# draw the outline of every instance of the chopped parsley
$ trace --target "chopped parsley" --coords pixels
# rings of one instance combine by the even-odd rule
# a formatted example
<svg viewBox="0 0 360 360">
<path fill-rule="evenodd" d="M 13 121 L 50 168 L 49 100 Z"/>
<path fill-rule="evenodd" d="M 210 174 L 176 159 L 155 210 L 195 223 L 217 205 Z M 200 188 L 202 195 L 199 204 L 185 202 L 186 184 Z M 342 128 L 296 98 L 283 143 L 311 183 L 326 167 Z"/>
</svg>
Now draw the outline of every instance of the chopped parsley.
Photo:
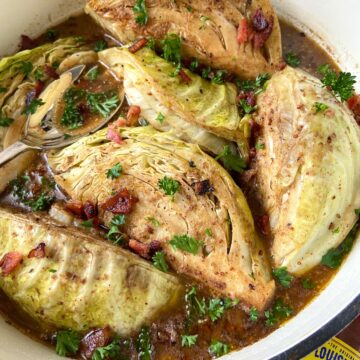
<svg viewBox="0 0 360 360">
<path fill-rule="evenodd" d="M 14 121 L 14 119 L 7 117 L 1 117 L 0 120 L 0 127 L 9 127 Z"/>
<path fill-rule="evenodd" d="M 208 309 L 208 314 L 210 318 L 213 322 L 219 319 L 223 314 L 225 310 L 225 308 L 224 304 L 222 300 L 217 298 L 213 298 L 215 299 L 210 299 Z"/>
<path fill-rule="evenodd" d="M 92 360 L 100 360 L 115 359 L 119 358 L 120 354 L 120 348 L 119 341 L 116 337 L 110 344 L 104 347 L 102 347 L 96 348 L 92 355 Z"/>
<path fill-rule="evenodd" d="M 23 61 L 19 63 L 19 69 L 25 77 L 29 76 L 33 70 L 33 66 L 31 62 L 27 62 Z"/>
<path fill-rule="evenodd" d="M 58 331 L 56 335 L 56 353 L 61 356 L 66 357 L 66 356 L 76 354 L 79 348 L 80 342 L 80 336 L 75 332 L 62 330 L 64 331 Z"/>
<path fill-rule="evenodd" d="M 356 215 L 360 216 L 360 207 L 359 209 L 355 209 L 354 211 Z"/>
<path fill-rule="evenodd" d="M 316 102 L 314 103 L 314 107 L 315 113 L 317 113 L 322 112 L 328 109 L 328 105 L 325 104 L 320 102 Z"/>
<path fill-rule="evenodd" d="M 277 299 L 272 309 L 264 312 L 266 320 L 266 325 L 269 326 L 273 326 L 275 325 L 281 320 L 291 316 L 293 312 L 293 310 L 288 306 L 280 299 Z"/>
<path fill-rule="evenodd" d="M 311 279 L 307 278 L 302 278 L 301 281 L 302 287 L 305 289 L 313 289 L 317 286 L 316 285 Z"/>
<path fill-rule="evenodd" d="M 280 268 L 273 269 L 272 274 L 281 285 L 286 288 L 289 288 L 294 278 L 289 272 L 288 272 L 286 267 L 278 267 Z"/>
<path fill-rule="evenodd" d="M 159 188 L 163 190 L 167 196 L 168 195 L 174 197 L 174 196 L 179 190 L 181 186 L 180 182 L 176 180 L 166 176 L 164 178 L 159 180 L 158 183 Z"/>
<path fill-rule="evenodd" d="M 107 93 L 88 93 L 87 96 L 87 102 L 92 112 L 100 114 L 101 116 L 105 118 L 109 116 L 111 112 L 117 108 L 119 104 L 119 100 L 118 96 L 110 93 L 106 94 Z"/>
<path fill-rule="evenodd" d="M 353 95 L 354 91 L 354 85 L 356 82 L 356 77 L 348 72 L 341 72 L 338 74 L 330 68 L 330 65 L 326 64 L 318 67 L 317 71 L 324 76 L 321 81 L 325 87 L 329 87 L 338 98 L 342 101 L 346 101 Z"/>
<path fill-rule="evenodd" d="M 44 77 L 44 75 L 43 71 L 39 68 L 37 68 L 34 73 L 34 76 L 35 80 L 39 80 L 38 81 L 43 79 Z"/>
<path fill-rule="evenodd" d="M 265 144 L 263 143 L 257 143 L 255 146 L 256 149 L 259 150 L 264 150 L 265 148 Z"/>
<path fill-rule="evenodd" d="M 38 108 L 43 105 L 45 104 L 42 99 L 33 99 L 25 108 L 22 113 L 22 114 L 29 115 L 35 114 Z"/>
<path fill-rule="evenodd" d="M 285 59 L 286 63 L 291 66 L 295 68 L 299 66 L 300 64 L 300 60 L 298 56 L 291 52 L 290 52 L 286 54 Z"/>
<path fill-rule="evenodd" d="M 133 8 L 133 11 L 136 16 L 135 20 L 138 24 L 143 26 L 147 24 L 148 22 L 148 14 L 146 6 L 145 0 L 137 0 Z"/>
<path fill-rule="evenodd" d="M 199 335 L 182 335 L 181 338 L 181 346 L 184 347 L 191 347 L 196 344 L 198 336 Z"/>
<path fill-rule="evenodd" d="M 245 99 L 240 99 L 240 101 L 239 103 L 242 110 L 244 114 L 250 114 L 254 112 L 257 108 L 257 106 L 253 106 L 249 104 L 248 103 Z"/>
<path fill-rule="evenodd" d="M 96 66 L 94 67 L 88 71 L 87 75 L 86 73 L 86 78 L 91 81 L 95 81 L 98 78 L 100 71 L 98 66 Z"/>
<path fill-rule="evenodd" d="M 115 245 L 123 245 L 125 238 L 124 234 L 119 230 L 118 226 L 116 226 L 112 225 L 106 236 L 106 238 L 110 241 Z"/>
<path fill-rule="evenodd" d="M 160 223 L 156 218 L 152 217 L 147 217 L 144 219 L 151 222 L 153 226 L 158 227 L 160 226 Z"/>
<path fill-rule="evenodd" d="M 246 167 L 247 166 L 245 160 L 238 156 L 233 154 L 230 149 L 230 148 L 228 145 L 224 146 L 224 150 L 214 159 L 217 160 L 222 159 L 222 161 L 225 167 L 229 170 L 233 170 L 241 173 Z"/>
<path fill-rule="evenodd" d="M 239 81 L 239 80 L 236 82 L 239 89 L 245 91 L 250 92 L 254 92 L 255 94 L 256 95 L 260 93 L 265 89 L 267 81 L 272 77 L 269 73 L 264 73 L 259 75 L 258 75 L 255 80 L 251 80 Z"/>
<path fill-rule="evenodd" d="M 108 45 L 106 41 L 104 40 L 99 40 L 95 42 L 94 49 L 95 52 L 99 52 L 104 50 L 108 48 Z"/>
<path fill-rule="evenodd" d="M 214 77 L 212 79 L 212 83 L 219 84 L 219 85 L 224 83 L 225 81 L 225 79 L 224 79 L 227 73 L 226 71 L 222 70 L 217 70 L 215 73 Z"/>
<path fill-rule="evenodd" d="M 163 251 L 157 251 L 152 258 L 153 264 L 155 267 L 161 271 L 166 272 L 164 273 L 168 272 L 169 268 L 165 258 L 165 255 Z"/>
<path fill-rule="evenodd" d="M 120 214 L 116 215 L 112 218 L 111 223 L 112 226 L 121 226 L 125 224 L 126 220 L 126 216 L 123 214 Z"/>
<path fill-rule="evenodd" d="M 210 354 L 216 357 L 219 357 L 229 353 L 230 349 L 228 344 L 221 342 L 217 340 L 213 340 L 208 350 Z"/>
<path fill-rule="evenodd" d="M 119 162 L 112 167 L 112 168 L 107 171 L 106 175 L 108 179 L 114 179 L 112 180 L 119 178 L 123 170 L 122 166 Z"/>
<path fill-rule="evenodd" d="M 4 87 L 0 87 L 0 93 L 4 93 L 7 92 L 7 88 Z"/>
<path fill-rule="evenodd" d="M 141 360 L 151 360 L 152 350 L 152 348 L 150 340 L 150 331 L 148 327 L 143 327 L 140 332 L 136 341 L 136 349 L 138 353 L 138 359 Z"/>
<path fill-rule="evenodd" d="M 212 230 L 210 228 L 206 228 L 208 229 L 205 229 L 205 234 L 210 237 L 214 236 L 213 235 Z"/>
<path fill-rule="evenodd" d="M 343 242 L 341 243 L 339 247 L 330 249 L 322 258 L 321 263 L 326 266 L 333 269 L 337 268 L 341 265 L 342 261 L 346 254 L 348 254 L 352 248 L 356 235 L 358 227 L 358 225 L 355 225 L 349 233 Z"/>
<path fill-rule="evenodd" d="M 207 79 L 208 79 L 212 71 L 211 67 L 209 66 L 203 69 L 201 74 L 202 78 Z"/>
<path fill-rule="evenodd" d="M 176 235 L 170 240 L 170 244 L 175 250 L 179 249 L 192 254 L 196 255 L 203 246 L 203 242 L 199 241 L 194 238 L 189 236 L 188 234 L 183 234 L 185 235 Z"/>
<path fill-rule="evenodd" d="M 190 64 L 189 69 L 193 72 L 194 72 L 198 69 L 199 65 L 199 63 L 198 59 L 193 59 Z"/>
<path fill-rule="evenodd" d="M 94 219 L 92 218 L 90 219 L 89 219 L 85 221 L 83 221 L 80 225 L 87 228 L 91 228 L 93 227 L 93 223 Z"/>
<path fill-rule="evenodd" d="M 252 307 L 249 312 L 249 317 L 252 322 L 256 322 L 258 319 L 259 315 L 259 311 L 254 307 Z"/>
<path fill-rule="evenodd" d="M 161 112 L 157 115 L 157 116 L 155 120 L 159 122 L 161 124 L 163 124 L 165 117 Z"/>
<path fill-rule="evenodd" d="M 45 191 L 41 193 L 39 197 L 35 198 L 34 200 L 30 200 L 25 203 L 27 205 L 33 210 L 31 211 L 44 211 L 48 209 L 54 201 L 54 197 L 47 192 L 46 193 Z"/>
<path fill-rule="evenodd" d="M 163 55 L 164 59 L 176 65 L 180 65 L 181 68 L 181 41 L 180 37 L 176 34 L 168 34 L 161 42 L 161 43 L 163 50 Z"/>
<path fill-rule="evenodd" d="M 155 51 L 156 43 L 155 38 L 151 36 L 147 38 L 147 47 L 150 48 L 150 49 Z"/>
<path fill-rule="evenodd" d="M 49 269 L 48 271 L 52 273 L 56 273 L 58 271 L 55 269 Z"/>
</svg>

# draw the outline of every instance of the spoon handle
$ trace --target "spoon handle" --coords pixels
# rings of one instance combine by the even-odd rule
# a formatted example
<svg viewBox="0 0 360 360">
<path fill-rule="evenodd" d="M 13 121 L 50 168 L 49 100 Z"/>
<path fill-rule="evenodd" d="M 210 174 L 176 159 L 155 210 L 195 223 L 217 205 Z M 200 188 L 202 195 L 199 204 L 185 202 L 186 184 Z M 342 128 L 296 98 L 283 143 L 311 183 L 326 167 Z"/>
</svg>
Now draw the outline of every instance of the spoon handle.
<svg viewBox="0 0 360 360">
<path fill-rule="evenodd" d="M 26 151 L 31 150 L 40 150 L 40 148 L 27 145 L 20 141 L 18 141 L 1 152 L 0 153 L 0 167 L 20 154 Z"/>
</svg>

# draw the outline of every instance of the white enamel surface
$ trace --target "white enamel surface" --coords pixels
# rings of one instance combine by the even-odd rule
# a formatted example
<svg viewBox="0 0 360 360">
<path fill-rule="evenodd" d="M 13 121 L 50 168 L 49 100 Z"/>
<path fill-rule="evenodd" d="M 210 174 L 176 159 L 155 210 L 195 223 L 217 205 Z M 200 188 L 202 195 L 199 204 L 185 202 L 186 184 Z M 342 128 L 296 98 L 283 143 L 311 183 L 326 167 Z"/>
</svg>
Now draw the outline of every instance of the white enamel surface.
<svg viewBox="0 0 360 360">
<path fill-rule="evenodd" d="M 261 360 L 270 358 L 290 348 L 318 330 L 349 304 L 360 292 L 360 241 L 357 241 L 351 254 L 338 273 L 326 289 L 305 309 L 287 324 L 264 339 L 236 353 L 233 353 L 223 358 L 230 360 Z M 297 21 L 299 26 L 305 25 L 304 31 L 311 34 L 313 30 L 313 37 L 324 44 L 335 57 L 343 69 L 349 70 L 357 74 L 360 80 L 360 42 L 358 38 L 358 15 L 360 11 L 360 2 L 356 0 L 272 0 L 281 15 Z M 20 34 L 36 35 L 53 24 L 80 10 L 84 0 L 0 0 L 0 54 L 10 53 L 16 50 Z M 0 360 L 45 360 L 60 359 L 54 354 L 54 350 L 35 342 L 15 329 L 0 318 Z"/>
</svg>

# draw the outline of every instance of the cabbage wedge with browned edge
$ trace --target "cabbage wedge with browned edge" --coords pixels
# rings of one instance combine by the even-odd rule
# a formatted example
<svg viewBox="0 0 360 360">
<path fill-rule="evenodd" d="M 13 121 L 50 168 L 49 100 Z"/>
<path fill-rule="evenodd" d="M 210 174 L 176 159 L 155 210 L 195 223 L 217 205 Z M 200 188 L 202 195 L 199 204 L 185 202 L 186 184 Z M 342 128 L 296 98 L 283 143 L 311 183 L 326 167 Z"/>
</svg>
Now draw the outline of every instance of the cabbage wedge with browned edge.
<svg viewBox="0 0 360 360">
<path fill-rule="evenodd" d="M 136 21 L 137 14 L 134 10 L 136 0 L 88 0 L 85 11 L 110 33 L 123 43 L 131 42 L 140 37 L 147 36 L 152 36 L 159 42 L 168 34 L 173 33 L 181 36 L 184 45 L 182 50 L 184 57 L 197 58 L 203 63 L 219 69 L 224 69 L 241 77 L 254 78 L 260 73 L 274 71 L 281 60 L 281 34 L 277 15 L 268 0 L 191 0 L 179 0 L 175 1 L 163 0 L 146 1 L 147 15 L 148 22 L 143 25 Z M 241 21 L 245 19 L 250 20 L 258 9 L 262 9 L 265 19 L 261 23 L 261 27 L 266 27 L 272 20 L 273 24 L 270 35 L 263 46 L 255 46 L 252 41 L 238 43 L 238 28 Z M 271 30 L 263 28 L 264 32 Z"/>
<path fill-rule="evenodd" d="M 300 275 L 314 267 L 330 249 L 335 248 L 341 243 L 357 221 L 356 209 L 360 208 L 360 129 L 348 108 L 343 104 L 317 79 L 303 71 L 288 67 L 284 70 L 275 74 L 269 82 L 265 92 L 260 95 L 258 101 L 259 110 L 257 120 L 261 125 L 262 133 L 259 141 L 265 144 L 265 148 L 257 153 L 257 166 L 258 188 L 264 201 L 263 205 L 270 215 L 270 223 L 273 234 L 272 255 L 276 267 L 286 266 L 290 272 Z M 316 108 L 316 103 L 322 103 L 322 109 Z"/>
<path fill-rule="evenodd" d="M 102 240 L 86 235 L 75 228 L 66 227 L 42 215 L 12 213 L 7 209 L 0 209 L 0 259 L 7 253 L 15 251 L 23 254 L 23 261 L 10 275 L 0 277 L 0 288 L 26 312 L 38 322 L 40 326 L 46 329 L 68 328 L 80 332 L 85 332 L 93 328 L 101 328 L 108 326 L 122 336 L 128 336 L 138 331 L 145 324 L 150 324 L 163 310 L 171 310 L 183 293 L 183 287 L 175 276 L 163 273 L 150 264 L 131 253 Z M 28 258 L 29 252 L 41 243 L 45 244 L 45 257 L 41 258 L 34 257 Z"/>
<path fill-rule="evenodd" d="M 237 143 L 244 158 L 248 158 L 248 147 L 245 126 L 240 116 L 236 102 L 237 92 L 235 85 L 230 83 L 218 85 L 205 80 L 189 71 L 184 69 L 191 80 L 189 84 L 184 83 L 180 76 L 170 76 L 176 71 L 176 67 L 155 54 L 152 50 L 145 48 L 133 54 L 125 47 L 108 49 L 99 53 L 99 60 L 110 68 L 119 78 L 123 79 L 126 95 L 131 104 L 140 105 L 142 111 L 141 115 L 158 130 L 165 131 L 173 129 L 175 135 L 185 141 L 198 144 L 205 150 L 214 154 L 219 154 L 226 145 L 231 145 L 231 141 Z M 159 120 L 159 115 L 164 117 Z"/>
<path fill-rule="evenodd" d="M 126 222 L 122 230 L 130 238 L 149 245 L 154 239 L 161 243 L 168 262 L 178 274 L 186 275 L 201 282 L 218 295 L 241 300 L 245 306 L 254 306 L 259 309 L 264 309 L 272 298 L 275 289 L 264 249 L 255 231 L 252 216 L 244 196 L 230 176 L 214 159 L 202 152 L 198 146 L 182 142 L 170 133 L 161 133 L 149 126 L 137 128 L 119 128 L 123 140 L 120 145 L 106 140 L 106 129 L 83 139 L 63 150 L 54 152 L 49 155 L 49 163 L 54 173 L 57 184 L 73 199 L 83 202 L 89 201 L 98 205 L 100 218 L 105 224 L 109 224 L 113 215 L 104 209 L 104 205 L 110 198 L 124 189 L 138 199 L 132 212 L 126 216 Z M 158 184 L 166 177 L 178 182 L 179 190 L 170 196 Z M 189 237 L 195 245 L 190 251 L 175 247 L 172 240 L 177 237 Z M 116 179 L 107 178 L 107 171 L 118 162 L 122 167 L 122 174 Z M 195 189 L 205 181 L 205 192 L 200 192 Z"/>
</svg>

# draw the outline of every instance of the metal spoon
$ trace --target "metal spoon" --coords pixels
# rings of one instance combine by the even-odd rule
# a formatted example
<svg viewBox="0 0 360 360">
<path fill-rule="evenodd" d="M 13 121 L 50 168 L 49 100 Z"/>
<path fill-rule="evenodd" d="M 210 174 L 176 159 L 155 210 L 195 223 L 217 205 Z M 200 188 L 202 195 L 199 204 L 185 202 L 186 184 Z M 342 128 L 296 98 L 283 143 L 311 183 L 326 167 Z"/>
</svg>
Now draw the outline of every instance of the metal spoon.
<svg viewBox="0 0 360 360">
<path fill-rule="evenodd" d="M 39 136 L 39 134 L 31 130 L 29 125 L 32 115 L 28 116 L 24 130 L 23 138 L 7 148 L 0 153 L 0 167 L 22 153 L 31 150 L 46 150 L 64 147 L 75 142 L 80 138 L 95 132 L 111 120 L 112 117 L 117 113 L 123 103 L 120 100 L 119 106 L 110 113 L 108 117 L 104 119 L 101 123 L 97 123 L 96 127 L 92 128 L 84 134 L 72 136 L 59 131 L 56 127 L 52 127 L 44 136 Z M 68 70 L 64 73 L 70 73 L 72 77 L 72 83 L 74 83 L 82 74 L 86 66 L 84 65 L 79 65 Z M 52 120 L 54 105 L 49 108 L 49 109 L 42 121 L 47 124 L 52 124 Z M 45 89 L 43 93 L 47 90 Z"/>
</svg>

